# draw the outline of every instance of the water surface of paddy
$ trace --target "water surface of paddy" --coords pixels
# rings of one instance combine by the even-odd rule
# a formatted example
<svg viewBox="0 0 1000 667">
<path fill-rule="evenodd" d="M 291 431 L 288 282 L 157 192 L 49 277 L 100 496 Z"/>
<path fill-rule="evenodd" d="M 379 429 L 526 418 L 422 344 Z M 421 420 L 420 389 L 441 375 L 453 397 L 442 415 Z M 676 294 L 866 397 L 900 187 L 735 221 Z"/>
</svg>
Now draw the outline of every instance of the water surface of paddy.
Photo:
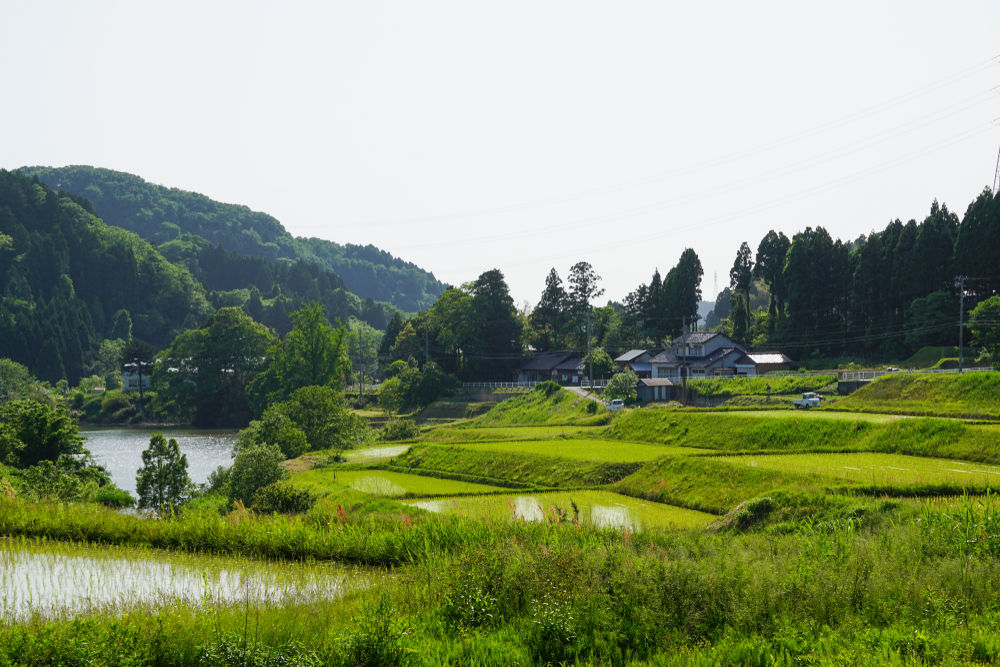
<svg viewBox="0 0 1000 667">
<path fill-rule="evenodd" d="M 212 472 L 221 465 L 229 466 L 232 462 L 231 455 L 237 432 L 233 430 L 206 430 L 186 428 L 153 428 L 80 426 L 80 432 L 86 441 L 84 445 L 94 456 L 98 463 L 108 469 L 116 486 L 135 495 L 135 479 L 137 470 L 142 467 L 141 452 L 148 448 L 152 433 L 162 432 L 165 438 L 177 440 L 181 452 L 187 456 L 189 476 L 194 483 L 204 483 Z"/>
<path fill-rule="evenodd" d="M 386 496 L 401 496 L 408 493 L 418 495 L 437 495 L 479 493 L 502 490 L 500 487 L 382 470 L 338 470 L 334 468 L 323 468 L 304 471 L 296 474 L 293 481 L 297 485 L 301 485 L 320 491 L 333 484 L 344 485 L 365 493 Z"/>
<path fill-rule="evenodd" d="M 563 512 L 568 520 L 576 518 L 582 523 L 602 528 L 623 528 L 627 526 L 634 531 L 652 528 L 703 528 L 717 519 L 714 515 L 673 506 L 637 499 L 606 491 L 582 490 L 570 492 L 555 492 L 527 495 L 501 494 L 420 501 L 408 501 L 407 504 L 438 513 L 458 513 L 470 517 L 535 521 L 549 520 Z M 572 506 L 575 501 L 579 512 L 578 516 Z"/>
<path fill-rule="evenodd" d="M 14 539 L 0 541 L 0 621 L 22 620 L 36 613 L 46 617 L 94 613 L 111 610 L 119 613 L 142 606 L 173 604 L 195 605 L 227 605 L 249 601 L 253 604 L 262 605 L 333 598 L 371 583 L 376 574 L 367 570 L 354 570 L 330 563 L 272 563 L 263 561 L 119 547 L 101 547 Z"/>
</svg>

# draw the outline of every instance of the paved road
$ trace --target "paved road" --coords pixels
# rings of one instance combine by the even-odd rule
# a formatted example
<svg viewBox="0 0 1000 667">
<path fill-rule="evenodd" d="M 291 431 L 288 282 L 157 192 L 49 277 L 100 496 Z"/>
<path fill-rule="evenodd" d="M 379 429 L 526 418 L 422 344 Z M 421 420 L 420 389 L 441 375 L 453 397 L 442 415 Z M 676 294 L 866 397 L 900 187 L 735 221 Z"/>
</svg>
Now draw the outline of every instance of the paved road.
<svg viewBox="0 0 1000 667">
<path fill-rule="evenodd" d="M 588 398 L 597 400 L 603 402 L 599 395 L 591 393 L 588 389 L 581 387 L 574 387 L 566 387 L 565 388 L 583 398 Z"/>
</svg>

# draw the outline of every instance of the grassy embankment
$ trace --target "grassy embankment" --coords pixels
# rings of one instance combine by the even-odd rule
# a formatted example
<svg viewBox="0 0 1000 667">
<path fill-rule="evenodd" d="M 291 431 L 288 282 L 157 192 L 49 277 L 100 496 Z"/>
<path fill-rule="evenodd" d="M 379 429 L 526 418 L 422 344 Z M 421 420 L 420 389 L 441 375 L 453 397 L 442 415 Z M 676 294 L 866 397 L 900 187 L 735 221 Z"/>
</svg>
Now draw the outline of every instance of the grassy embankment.
<svg viewBox="0 0 1000 667">
<path fill-rule="evenodd" d="M 922 416 L 943 416 L 974 419 L 1000 419 L 1000 372 L 976 372 L 972 373 L 935 375 L 931 374 L 894 374 L 881 377 L 839 401 L 831 409 L 861 412 L 870 412 Z"/>
<path fill-rule="evenodd" d="M 705 397 L 767 396 L 767 386 L 771 386 L 771 396 L 776 397 L 782 395 L 799 395 L 804 392 L 818 391 L 836 384 L 836 379 L 832 376 L 782 376 L 784 377 L 725 378 L 694 379 L 688 383 L 691 393 Z M 835 392 L 835 385 L 831 391 Z"/>
</svg>

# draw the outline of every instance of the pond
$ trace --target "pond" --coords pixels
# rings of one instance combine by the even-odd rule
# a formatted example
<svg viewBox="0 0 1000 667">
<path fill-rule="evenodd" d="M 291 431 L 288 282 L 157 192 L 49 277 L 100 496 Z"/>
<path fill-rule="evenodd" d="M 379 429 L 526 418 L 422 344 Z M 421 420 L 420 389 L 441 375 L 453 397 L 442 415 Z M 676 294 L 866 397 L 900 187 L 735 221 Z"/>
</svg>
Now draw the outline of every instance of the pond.
<svg viewBox="0 0 1000 667">
<path fill-rule="evenodd" d="M 135 472 L 142 467 L 141 452 L 148 448 L 152 433 L 162 432 L 165 438 L 177 440 L 181 452 L 187 456 L 189 476 L 194 483 L 204 483 L 210 474 L 221 465 L 229 466 L 232 462 L 231 453 L 237 434 L 236 430 L 205 430 L 189 428 L 176 428 L 96 427 L 80 426 L 80 433 L 86 439 L 85 446 L 91 452 L 98 463 L 108 469 L 115 485 L 135 495 Z"/>
<path fill-rule="evenodd" d="M 533 521 L 553 520 L 556 515 L 565 512 L 565 519 L 570 521 L 576 518 L 582 523 L 600 528 L 629 529 L 635 532 L 648 528 L 703 528 L 718 519 L 714 515 L 664 504 L 629 497 L 607 491 L 589 490 L 577 490 L 566 492 L 551 492 L 527 495 L 499 494 L 418 501 L 408 501 L 407 504 L 438 513 L 456 513 L 471 517 Z M 572 508 L 575 502 L 577 511 Z"/>
<path fill-rule="evenodd" d="M 273 562 L 122 547 L 102 547 L 62 543 L 40 543 L 31 539 L 0 540 L 0 622 L 21 621 L 36 614 L 46 617 L 101 613 L 120 613 L 142 607 L 176 604 L 208 607 L 250 602 L 255 605 L 307 602 L 335 598 L 371 585 L 379 574 L 369 570 L 353 569 L 330 563 Z"/>
</svg>

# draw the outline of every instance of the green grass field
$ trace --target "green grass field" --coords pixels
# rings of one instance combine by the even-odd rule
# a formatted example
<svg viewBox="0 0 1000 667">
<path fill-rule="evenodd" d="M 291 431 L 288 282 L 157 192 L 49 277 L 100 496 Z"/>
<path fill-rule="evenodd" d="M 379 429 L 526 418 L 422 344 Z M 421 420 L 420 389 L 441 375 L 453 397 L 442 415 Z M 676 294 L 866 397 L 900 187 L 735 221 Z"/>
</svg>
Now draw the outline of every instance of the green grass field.
<svg viewBox="0 0 1000 667">
<path fill-rule="evenodd" d="M 894 487 L 913 485 L 966 485 L 985 488 L 995 485 L 1000 481 L 1000 466 L 987 465 L 960 461 L 901 455 L 865 452 L 859 453 L 812 454 L 720 457 L 716 459 L 734 466 L 742 466 L 797 474 L 825 476 L 838 481 L 861 483 L 866 485 Z"/>
<path fill-rule="evenodd" d="M 577 519 L 581 524 L 602 528 L 623 529 L 626 525 L 633 531 L 655 528 L 662 529 L 696 529 L 703 528 L 717 519 L 715 515 L 637 499 L 606 491 L 580 490 L 581 491 L 515 495 L 468 496 L 459 498 L 424 501 L 410 501 L 408 504 L 437 513 L 462 515 L 467 517 L 534 521 L 567 522 Z M 580 514 L 575 514 L 572 505 L 575 501 Z"/>
<path fill-rule="evenodd" d="M 640 462 L 649 461 L 665 456 L 685 456 L 701 454 L 711 454 L 712 450 L 689 447 L 683 447 L 594 439 L 556 439 L 522 441 L 518 440 L 495 441 L 480 443 L 456 443 L 460 448 L 473 450 L 535 454 L 549 457 L 608 462 Z"/>
<path fill-rule="evenodd" d="M 860 412 L 875 412 L 893 414 L 960 417 L 976 419 L 1000 419 L 1000 372 L 976 372 L 959 374 L 896 374 L 884 376 L 840 400 L 833 409 Z"/>
<path fill-rule="evenodd" d="M 293 483 L 315 492 L 327 492 L 339 485 L 348 487 L 360 492 L 380 496 L 426 496 L 456 494 L 481 493 L 503 490 L 499 487 L 453 480 L 382 470 L 338 470 L 334 468 L 324 468 L 305 471 L 295 475 Z"/>
</svg>

